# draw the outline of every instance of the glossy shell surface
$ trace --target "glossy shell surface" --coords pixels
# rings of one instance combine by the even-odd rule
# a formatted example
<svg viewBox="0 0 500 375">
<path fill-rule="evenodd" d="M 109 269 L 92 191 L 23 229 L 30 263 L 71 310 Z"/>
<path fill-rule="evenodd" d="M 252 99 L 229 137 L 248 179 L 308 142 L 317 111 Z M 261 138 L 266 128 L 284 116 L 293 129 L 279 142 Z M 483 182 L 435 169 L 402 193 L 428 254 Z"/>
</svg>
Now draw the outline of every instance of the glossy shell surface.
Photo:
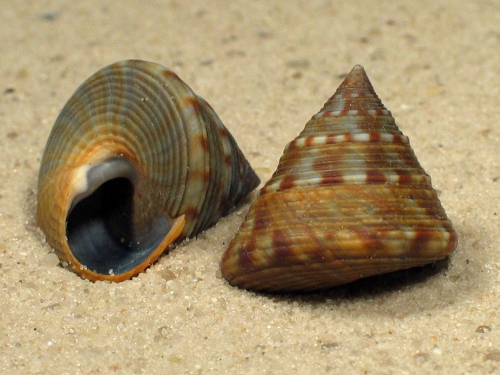
<svg viewBox="0 0 500 375">
<path fill-rule="evenodd" d="M 172 242 L 196 235 L 214 224 L 242 198 L 258 185 L 259 181 L 231 135 L 207 102 L 197 95 L 172 71 L 158 64 L 136 60 L 128 60 L 113 64 L 100 70 L 84 82 L 67 102 L 54 125 L 46 145 L 39 173 L 37 219 L 49 242 L 66 267 L 91 280 L 123 281 L 146 269 Z"/>
<path fill-rule="evenodd" d="M 442 207 L 429 177 L 422 168 L 410 146 L 408 138 L 399 130 L 390 112 L 384 106 L 376 94 L 363 68 L 356 65 L 335 93 L 325 104 L 321 111 L 312 117 L 298 137 L 287 145 L 276 172 L 261 190 L 258 198 L 250 207 L 246 219 L 224 255 L 221 264 L 222 274 L 232 285 L 257 291 L 276 292 L 305 291 L 329 288 L 365 277 L 431 263 L 443 258 L 452 252 L 457 244 L 457 236 Z"/>
</svg>

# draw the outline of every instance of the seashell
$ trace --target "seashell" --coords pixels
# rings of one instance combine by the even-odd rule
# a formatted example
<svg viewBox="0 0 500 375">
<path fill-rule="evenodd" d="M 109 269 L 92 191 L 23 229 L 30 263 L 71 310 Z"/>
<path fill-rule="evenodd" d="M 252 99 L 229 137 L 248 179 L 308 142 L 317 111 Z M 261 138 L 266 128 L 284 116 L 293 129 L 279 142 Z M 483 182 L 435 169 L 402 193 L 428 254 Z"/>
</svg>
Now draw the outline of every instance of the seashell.
<svg viewBox="0 0 500 375">
<path fill-rule="evenodd" d="M 173 72 L 158 64 L 134 59 L 113 64 L 100 70 L 85 81 L 67 102 L 55 123 L 46 145 L 39 173 L 37 219 L 49 242 L 65 266 L 85 278 L 92 280 L 122 281 L 139 273 L 157 259 L 171 243 L 193 236 L 213 225 L 260 182 L 230 134 L 214 111 L 205 100 L 198 96 Z"/>
<path fill-rule="evenodd" d="M 341 85 L 320 111 L 311 118 L 300 135 L 286 146 L 275 173 L 260 191 L 258 198 L 251 206 L 244 222 L 223 257 L 221 264 L 222 274 L 232 285 L 257 291 L 275 292 L 306 291 L 324 289 L 374 275 L 427 264 L 444 258 L 454 250 L 457 244 L 457 236 L 441 205 L 430 179 L 420 165 L 405 136 L 399 130 L 390 112 L 385 108 L 375 92 L 363 68 L 359 65 L 354 67 Z"/>
</svg>

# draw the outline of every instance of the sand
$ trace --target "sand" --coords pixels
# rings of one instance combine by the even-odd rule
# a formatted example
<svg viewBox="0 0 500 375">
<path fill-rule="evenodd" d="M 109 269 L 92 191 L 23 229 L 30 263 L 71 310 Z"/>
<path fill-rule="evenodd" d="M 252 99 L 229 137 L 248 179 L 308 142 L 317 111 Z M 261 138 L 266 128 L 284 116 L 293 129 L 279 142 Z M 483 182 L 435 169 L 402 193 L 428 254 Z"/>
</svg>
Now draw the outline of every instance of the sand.
<svg viewBox="0 0 500 375">
<path fill-rule="evenodd" d="M 3 1 L 0 7 L 0 286 L 0 372 L 4 374 L 339 374 L 500 374 L 500 113 L 497 100 L 500 96 L 500 5 L 498 1 L 400 1 L 382 5 L 379 1 L 147 1 Z M 127 58 L 150 60 L 172 68 L 216 109 L 263 182 L 271 176 L 286 144 L 300 132 L 308 119 L 317 112 L 355 64 L 363 64 L 380 98 L 392 112 L 440 194 L 440 198 L 459 235 L 459 246 L 449 260 L 430 266 L 377 277 L 324 292 L 301 295 L 260 295 L 230 287 L 220 275 L 219 262 L 227 244 L 237 231 L 256 192 L 212 228 L 170 252 L 137 278 L 118 284 L 85 281 L 61 267 L 34 221 L 37 174 L 44 145 L 56 116 L 77 86 L 100 67 Z"/>
</svg>

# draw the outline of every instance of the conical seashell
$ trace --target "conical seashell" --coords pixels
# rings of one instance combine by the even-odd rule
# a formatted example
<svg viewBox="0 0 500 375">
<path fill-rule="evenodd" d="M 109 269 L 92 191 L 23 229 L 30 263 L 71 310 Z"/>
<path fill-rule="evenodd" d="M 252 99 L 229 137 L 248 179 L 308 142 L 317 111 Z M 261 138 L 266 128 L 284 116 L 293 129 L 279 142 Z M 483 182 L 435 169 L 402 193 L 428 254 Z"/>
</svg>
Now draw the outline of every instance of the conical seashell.
<svg viewBox="0 0 500 375">
<path fill-rule="evenodd" d="M 195 235 L 216 223 L 237 202 L 258 185 L 259 181 L 232 137 L 211 107 L 191 90 L 175 73 L 160 65 L 144 61 L 130 60 L 113 64 L 98 71 L 80 86 L 66 104 L 55 123 L 46 146 L 39 173 L 37 219 L 49 242 L 65 266 L 87 279 L 96 280 L 123 281 L 144 270 L 174 241 Z"/>
<path fill-rule="evenodd" d="M 373 275 L 423 265 L 444 258 L 454 250 L 457 244 L 457 236 L 440 203 L 429 176 L 424 172 L 410 146 L 408 138 L 400 132 L 392 116 L 377 96 L 363 68 L 356 65 L 335 93 L 326 103 L 321 111 L 311 118 L 300 135 L 287 145 L 276 172 L 261 190 L 258 198 L 250 207 L 246 219 L 224 255 L 221 265 L 223 275 L 231 285 L 258 291 L 304 291 L 328 288 Z"/>
</svg>

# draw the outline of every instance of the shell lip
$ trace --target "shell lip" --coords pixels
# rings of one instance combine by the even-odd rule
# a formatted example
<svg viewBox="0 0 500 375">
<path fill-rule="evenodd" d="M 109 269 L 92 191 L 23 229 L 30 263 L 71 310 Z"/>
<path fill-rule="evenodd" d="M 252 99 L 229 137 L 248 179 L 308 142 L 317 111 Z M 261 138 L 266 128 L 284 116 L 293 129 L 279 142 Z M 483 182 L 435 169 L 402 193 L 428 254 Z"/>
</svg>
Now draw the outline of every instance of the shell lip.
<svg viewBox="0 0 500 375">
<path fill-rule="evenodd" d="M 158 245 L 154 251 L 147 253 L 145 257 L 141 258 L 131 259 L 127 268 L 122 269 L 110 269 L 106 271 L 104 267 L 99 270 L 91 269 L 87 266 L 78 263 L 69 265 L 75 272 L 85 279 L 93 281 L 98 281 L 119 282 L 130 279 L 142 272 L 153 263 L 157 260 L 157 259 L 181 234 L 186 222 L 185 215 L 182 215 L 177 218 L 172 220 L 170 230 Z"/>
</svg>

